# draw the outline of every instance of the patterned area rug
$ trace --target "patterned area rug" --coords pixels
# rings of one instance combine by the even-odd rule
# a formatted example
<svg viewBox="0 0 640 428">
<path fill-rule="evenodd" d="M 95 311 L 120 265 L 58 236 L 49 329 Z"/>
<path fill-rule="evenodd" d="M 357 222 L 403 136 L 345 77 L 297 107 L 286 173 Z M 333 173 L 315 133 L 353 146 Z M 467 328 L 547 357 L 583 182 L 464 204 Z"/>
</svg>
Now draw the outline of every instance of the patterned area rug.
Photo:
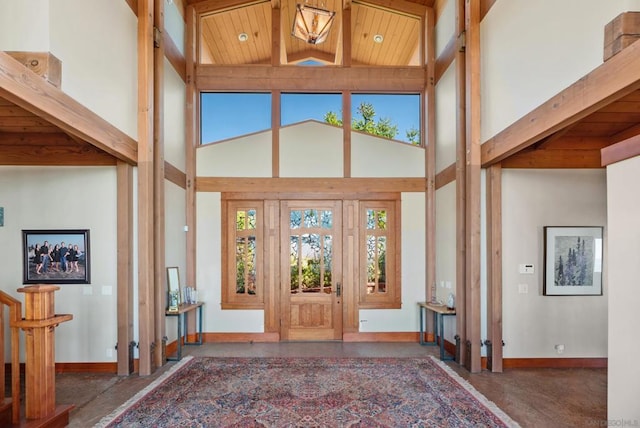
<svg viewBox="0 0 640 428">
<path fill-rule="evenodd" d="M 370 427 L 514 427 L 518 425 L 449 368 L 434 358 L 239 358 L 187 357 L 151 385 L 101 421 L 96 427 Z"/>
</svg>

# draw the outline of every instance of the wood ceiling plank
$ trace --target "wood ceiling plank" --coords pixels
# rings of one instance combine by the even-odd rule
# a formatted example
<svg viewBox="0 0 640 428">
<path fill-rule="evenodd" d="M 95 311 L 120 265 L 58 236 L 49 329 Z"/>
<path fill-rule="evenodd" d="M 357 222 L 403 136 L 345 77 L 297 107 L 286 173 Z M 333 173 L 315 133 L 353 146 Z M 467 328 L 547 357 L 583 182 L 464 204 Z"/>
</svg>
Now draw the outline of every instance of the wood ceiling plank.
<svg viewBox="0 0 640 428">
<path fill-rule="evenodd" d="M 89 166 L 116 165 L 116 158 L 87 143 L 79 143 L 63 133 L 28 133 L 20 134 L 2 133 L 0 137 L 0 165 L 36 165 L 41 166 L 50 165 L 57 166 L 61 165 L 68 166 Z"/>
<path fill-rule="evenodd" d="M 640 111 L 636 112 L 628 112 L 618 113 L 608 112 L 601 110 L 597 112 L 590 115 L 581 121 L 580 120 L 579 124 L 586 123 L 599 123 L 605 122 L 610 123 L 614 122 L 629 123 L 636 123 L 640 122 Z"/>
<path fill-rule="evenodd" d="M 578 149 L 542 149 L 538 150 L 524 150 L 502 161 L 501 164 L 503 168 L 531 168 L 538 169 L 542 168 L 553 169 L 557 168 L 561 169 L 584 168 L 601 168 L 601 158 L 600 149 L 592 149 L 588 150 Z"/>
<path fill-rule="evenodd" d="M 607 106 L 602 108 L 600 111 L 604 113 L 640 113 L 640 103 L 633 101 L 628 102 L 624 101 L 617 101 Z"/>
<path fill-rule="evenodd" d="M 553 133 L 584 118 L 609 104 L 626 96 L 640 88 L 640 76 L 637 72 L 640 67 L 640 44 L 636 43 L 628 47 L 564 90 L 560 92 L 495 136 L 486 141 L 482 146 L 482 162 L 483 168 L 500 161 Z"/>
<path fill-rule="evenodd" d="M 137 142 L 99 116 L 41 78 L 5 53 L 0 51 L 0 96 L 7 99 L 34 114 L 45 119 L 65 132 L 75 136 L 122 160 L 132 164 L 137 163 Z"/>
<path fill-rule="evenodd" d="M 640 124 L 635 125 L 630 127 L 610 137 L 609 136 L 609 140 L 612 144 L 620 142 L 636 136 L 640 134 Z"/>
<path fill-rule="evenodd" d="M 624 130 L 636 124 L 638 122 L 628 122 L 624 123 L 612 122 L 587 122 L 585 123 L 581 122 L 566 133 L 569 136 L 582 136 L 605 137 L 615 135 Z"/>
<path fill-rule="evenodd" d="M 426 12 L 426 5 L 416 3 L 404 0 L 362 0 L 357 3 L 367 4 L 380 7 L 387 9 L 405 13 L 418 17 L 424 16 Z"/>
<path fill-rule="evenodd" d="M 565 135 L 552 141 L 546 142 L 537 148 L 542 148 L 551 150 L 564 149 L 581 149 L 586 150 L 597 149 L 601 149 L 611 144 L 610 138 L 606 137 L 582 136 L 569 136 Z"/>
</svg>

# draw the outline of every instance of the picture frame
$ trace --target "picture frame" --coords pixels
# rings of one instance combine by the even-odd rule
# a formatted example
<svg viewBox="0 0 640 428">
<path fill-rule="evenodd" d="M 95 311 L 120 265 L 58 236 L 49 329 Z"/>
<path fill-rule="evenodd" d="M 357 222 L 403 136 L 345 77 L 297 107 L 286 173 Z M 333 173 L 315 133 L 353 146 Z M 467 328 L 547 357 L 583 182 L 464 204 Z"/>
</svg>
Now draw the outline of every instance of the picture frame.
<svg viewBox="0 0 640 428">
<path fill-rule="evenodd" d="M 90 238 L 88 229 L 50 229 L 46 230 L 22 230 L 23 240 L 23 284 L 90 284 Z"/>
<path fill-rule="evenodd" d="M 179 309 L 179 307 L 182 303 L 182 293 L 180 281 L 179 271 L 179 267 L 166 267 L 167 275 L 167 289 L 168 295 L 167 302 L 167 310 L 170 312 L 177 312 Z"/>
<path fill-rule="evenodd" d="M 603 249 L 603 226 L 574 226 L 570 227 L 544 226 L 544 269 L 543 292 L 544 296 L 598 296 L 603 294 L 602 283 Z"/>
</svg>

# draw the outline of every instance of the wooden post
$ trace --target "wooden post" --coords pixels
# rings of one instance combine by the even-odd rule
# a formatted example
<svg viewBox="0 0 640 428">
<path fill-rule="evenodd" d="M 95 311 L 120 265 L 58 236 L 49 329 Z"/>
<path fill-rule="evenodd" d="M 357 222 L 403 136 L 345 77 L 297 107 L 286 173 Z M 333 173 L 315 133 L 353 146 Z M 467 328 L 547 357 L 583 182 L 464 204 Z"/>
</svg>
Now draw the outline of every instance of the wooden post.
<svg viewBox="0 0 640 428">
<path fill-rule="evenodd" d="M 25 331 L 26 342 L 25 411 L 26 419 L 49 419 L 57 414 L 55 403 L 55 351 L 54 328 L 62 322 L 69 321 L 74 317 L 70 314 L 55 315 L 54 306 L 54 292 L 59 290 L 59 286 L 47 285 L 33 285 L 16 290 L 25 293 L 25 318 L 16 324 Z M 72 408 L 68 407 L 67 412 Z"/>
</svg>

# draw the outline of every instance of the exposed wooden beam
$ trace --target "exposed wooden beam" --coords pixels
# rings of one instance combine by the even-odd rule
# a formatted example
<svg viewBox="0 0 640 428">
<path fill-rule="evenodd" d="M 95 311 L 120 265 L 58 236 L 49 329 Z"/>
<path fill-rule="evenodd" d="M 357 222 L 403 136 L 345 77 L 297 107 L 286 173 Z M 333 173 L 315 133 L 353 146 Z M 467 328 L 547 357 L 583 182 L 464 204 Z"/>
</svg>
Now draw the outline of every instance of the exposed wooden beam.
<svg viewBox="0 0 640 428">
<path fill-rule="evenodd" d="M 426 212 L 425 234 L 426 244 L 426 258 L 425 262 L 426 270 L 425 292 L 426 302 L 435 299 L 433 286 L 436 281 L 436 174 L 436 116 L 435 65 L 435 17 L 433 9 L 429 8 L 426 13 L 424 29 L 425 35 L 423 39 L 427 41 L 425 49 L 425 62 L 427 73 L 427 84 L 424 90 L 425 97 L 423 97 L 425 116 L 421 123 L 421 129 L 425 130 L 426 134 L 423 138 L 425 147 L 425 162 L 426 180 L 425 184 L 426 198 L 425 208 Z M 427 326 L 427 331 L 434 331 L 431 321 Z"/>
<path fill-rule="evenodd" d="M 637 71 L 640 67 L 640 42 L 628 47 L 586 75 L 582 78 L 541 105 L 486 142 L 482 146 L 482 165 L 485 167 L 500 161 L 561 129 L 586 117 L 608 104 L 623 97 L 640 88 L 640 79 Z"/>
<path fill-rule="evenodd" d="M 265 0 L 211 0 L 195 1 L 187 0 L 187 4 L 193 7 L 196 14 L 199 14 L 205 12 L 219 11 L 235 7 L 246 6 L 264 1 Z"/>
<path fill-rule="evenodd" d="M 466 301 L 466 185 L 466 83 L 465 75 L 466 65 L 465 52 L 458 50 L 456 54 L 455 66 L 456 90 L 456 167 L 455 171 L 456 201 L 456 295 L 456 332 L 460 342 L 459 364 L 465 365 L 467 360 L 466 328 L 467 318 L 465 301 Z M 456 0 L 456 38 L 465 31 L 464 6 L 464 0 Z"/>
<path fill-rule="evenodd" d="M 182 188 L 186 190 L 186 174 L 172 164 L 165 160 L 164 163 L 164 173 L 165 179 Z"/>
<path fill-rule="evenodd" d="M 484 19 L 484 18 L 494 4 L 495 4 L 496 0 L 481 0 L 480 8 L 481 20 Z"/>
<path fill-rule="evenodd" d="M 186 82 L 186 62 L 184 57 L 175 44 L 167 31 L 163 31 L 164 54 L 174 69 L 184 82 Z"/>
<path fill-rule="evenodd" d="M 153 364 L 157 367 L 161 367 L 165 362 L 163 358 L 163 341 L 166 335 L 166 323 L 165 319 L 166 297 L 165 281 L 166 277 L 165 222 L 165 163 L 164 154 L 165 150 L 164 133 L 164 83 L 165 69 L 164 64 L 166 39 L 170 39 L 167 34 L 164 26 L 165 0 L 154 0 L 153 20 L 155 30 L 164 36 L 156 37 L 153 52 L 153 191 L 153 234 L 154 242 L 153 246 L 154 254 L 153 272 L 154 302 L 154 342 L 156 346 L 153 358 Z"/>
<path fill-rule="evenodd" d="M 465 0 L 466 67 L 465 71 L 466 87 L 466 291 L 465 295 L 467 320 L 466 325 L 467 344 L 471 344 L 471 349 L 466 351 L 471 360 L 466 362 L 467 366 L 472 373 L 481 372 L 481 287 L 480 283 L 481 261 L 481 224 L 480 220 L 481 204 L 480 198 L 481 190 L 481 168 L 480 113 L 481 109 L 480 90 L 481 85 L 480 76 L 480 65 L 481 61 L 480 46 L 480 0 Z"/>
<path fill-rule="evenodd" d="M 435 82 L 437 83 L 452 63 L 455 58 L 455 55 L 458 48 L 458 40 L 459 38 L 454 35 L 449 41 L 443 50 L 440 54 L 435 61 Z"/>
<path fill-rule="evenodd" d="M 201 192 L 260 192 L 313 193 L 329 193 L 334 192 L 338 193 L 391 192 L 425 192 L 425 180 L 421 178 L 379 178 L 373 181 L 368 178 L 243 178 L 213 177 L 198 177 L 196 181 L 196 191 Z"/>
<path fill-rule="evenodd" d="M 456 164 L 455 162 L 450 165 L 438 173 L 435 178 L 435 189 L 439 189 L 456 180 Z"/>
<path fill-rule="evenodd" d="M 275 68 L 268 66 L 224 66 L 198 65 L 196 72 L 197 90 L 258 90 L 341 91 L 345 90 L 362 91 L 372 90 L 381 91 L 404 91 L 421 93 L 426 85 L 425 71 L 423 67 L 395 67 L 391 68 L 369 67 L 344 68 L 302 67 L 279 67 Z"/>
<path fill-rule="evenodd" d="M 544 148 L 535 150 L 526 149 L 511 156 L 505 159 L 501 162 L 503 168 L 560 168 L 564 169 L 577 168 L 601 168 L 601 160 L 600 149 L 556 149 Z"/>
<path fill-rule="evenodd" d="M 117 375 L 122 376 L 131 375 L 132 369 L 129 364 L 133 357 L 133 349 L 130 345 L 134 339 L 133 328 L 134 299 L 133 290 L 133 262 L 134 258 L 133 247 L 134 223 L 133 217 L 134 207 L 133 194 L 134 186 L 133 181 L 134 171 L 132 166 L 118 160 L 117 169 L 117 346 Z"/>
<path fill-rule="evenodd" d="M 435 0 L 433 7 L 435 15 L 435 19 L 436 25 L 440 17 L 444 11 L 445 8 L 448 1 L 449 0 Z"/>
<path fill-rule="evenodd" d="M 154 76 L 154 0 L 138 0 L 138 35 L 137 40 L 138 50 L 138 132 L 139 145 L 138 176 L 138 303 L 139 325 L 139 372 L 141 376 L 150 375 L 153 371 L 152 350 L 155 338 L 154 260 L 154 164 L 153 119 L 154 105 L 153 98 Z"/>
<path fill-rule="evenodd" d="M 621 161 L 640 155 L 640 135 L 639 135 L 602 149 L 601 154 L 602 159 L 601 160 L 602 166 L 606 166 Z"/>
<path fill-rule="evenodd" d="M 188 6 L 186 20 L 187 18 L 185 45 L 185 53 L 187 68 L 185 112 L 185 157 L 186 193 L 185 198 L 187 231 L 186 236 L 186 283 L 191 284 L 197 287 L 196 274 L 196 246 L 197 212 L 195 187 L 196 167 L 196 148 L 199 143 L 199 134 L 197 126 L 199 113 L 198 106 L 198 93 L 195 87 L 195 64 L 197 60 L 197 19 L 194 7 Z"/>
<path fill-rule="evenodd" d="M 488 168 L 486 176 L 487 220 L 487 329 L 488 339 L 492 343 L 491 354 L 491 368 L 491 372 L 502 372 L 503 367 L 502 360 L 503 355 L 502 342 L 502 258 L 502 170 L 500 164 L 495 164 Z"/>
<path fill-rule="evenodd" d="M 5 53 L 0 51 L 0 96 L 8 100 L 29 112 L 44 119 L 67 133 L 85 141 L 119 159 L 132 164 L 137 163 L 137 145 L 136 141 L 72 98 L 50 84 L 33 72 Z"/>
</svg>

